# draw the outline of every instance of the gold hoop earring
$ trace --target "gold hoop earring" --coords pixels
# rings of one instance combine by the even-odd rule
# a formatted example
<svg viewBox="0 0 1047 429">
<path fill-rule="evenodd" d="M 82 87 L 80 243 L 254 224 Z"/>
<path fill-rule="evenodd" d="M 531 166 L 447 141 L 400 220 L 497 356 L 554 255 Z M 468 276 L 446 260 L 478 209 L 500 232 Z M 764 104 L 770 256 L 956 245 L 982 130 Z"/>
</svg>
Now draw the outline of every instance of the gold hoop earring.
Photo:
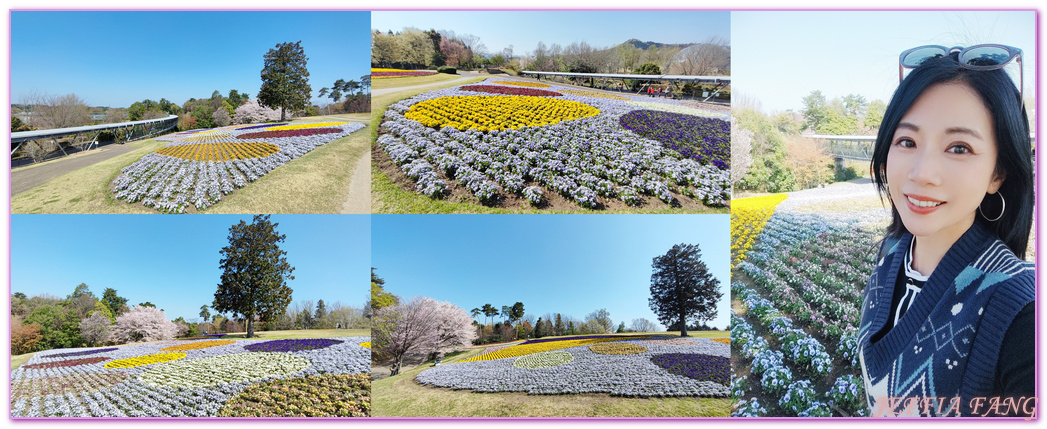
<svg viewBox="0 0 1047 429">
<path fill-rule="evenodd" d="M 991 219 L 986 216 L 982 210 L 981 205 L 978 206 L 978 211 L 987 221 L 992 222 L 998 221 L 1004 215 L 1006 207 L 1005 200 L 1001 192 L 995 193 L 1000 196 L 1001 202 L 1001 210 L 1000 214 L 996 217 Z"/>
</svg>

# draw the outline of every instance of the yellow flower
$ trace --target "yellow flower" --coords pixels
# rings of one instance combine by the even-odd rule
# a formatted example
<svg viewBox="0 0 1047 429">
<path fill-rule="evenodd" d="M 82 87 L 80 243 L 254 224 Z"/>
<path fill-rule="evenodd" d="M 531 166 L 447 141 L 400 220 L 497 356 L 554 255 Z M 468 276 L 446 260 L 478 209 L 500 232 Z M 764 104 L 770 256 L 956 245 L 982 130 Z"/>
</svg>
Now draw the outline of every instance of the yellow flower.
<svg viewBox="0 0 1047 429">
<path fill-rule="evenodd" d="M 538 126 L 598 115 L 600 111 L 594 107 L 574 101 L 531 96 L 453 96 L 433 99 L 420 102 L 412 106 L 404 116 L 429 127 L 438 128 L 449 126 L 460 130 L 475 129 L 483 131 L 495 131 L 507 129 L 516 129 L 527 126 Z"/>
<path fill-rule="evenodd" d="M 213 340 L 211 341 L 199 341 L 170 347 L 162 348 L 161 351 L 165 351 L 176 352 L 200 349 L 236 343 L 232 340 Z"/>
<path fill-rule="evenodd" d="M 732 259 L 731 268 L 743 260 L 747 253 L 751 249 L 754 242 L 774 212 L 777 205 L 786 199 L 787 194 L 773 194 L 771 195 L 731 200 L 731 247 Z"/>
<path fill-rule="evenodd" d="M 158 353 L 144 356 L 115 360 L 103 365 L 107 368 L 130 368 L 177 360 L 186 357 L 186 353 Z"/>
</svg>

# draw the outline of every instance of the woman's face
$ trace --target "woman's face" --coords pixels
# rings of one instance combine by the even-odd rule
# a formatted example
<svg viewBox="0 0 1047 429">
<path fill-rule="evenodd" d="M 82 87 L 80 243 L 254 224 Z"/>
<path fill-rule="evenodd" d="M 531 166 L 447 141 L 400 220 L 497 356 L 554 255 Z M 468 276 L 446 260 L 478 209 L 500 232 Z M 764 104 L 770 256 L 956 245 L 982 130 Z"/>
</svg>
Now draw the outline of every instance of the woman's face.
<svg viewBox="0 0 1047 429">
<path fill-rule="evenodd" d="M 994 175 L 997 157 L 997 147 L 992 120 L 989 112 L 975 92 L 964 83 L 945 83 L 930 87 L 919 97 L 908 112 L 904 115 L 894 133 L 888 154 L 886 172 L 890 195 L 906 229 L 915 236 L 942 239 L 944 243 L 951 245 L 973 224 L 978 207 L 986 193 L 996 193 L 1005 178 Z M 986 213 L 992 217 L 997 213 Z"/>
</svg>

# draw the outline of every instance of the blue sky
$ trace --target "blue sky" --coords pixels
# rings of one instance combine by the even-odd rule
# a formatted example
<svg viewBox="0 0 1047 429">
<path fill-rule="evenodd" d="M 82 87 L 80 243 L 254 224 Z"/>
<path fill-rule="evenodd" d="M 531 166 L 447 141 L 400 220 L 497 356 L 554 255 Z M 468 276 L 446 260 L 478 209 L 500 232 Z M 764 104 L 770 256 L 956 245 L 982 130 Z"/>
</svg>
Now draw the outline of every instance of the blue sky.
<svg viewBox="0 0 1047 429">
<path fill-rule="evenodd" d="M 719 281 L 723 298 L 718 305 L 719 315 L 710 324 L 723 329 L 729 322 L 729 215 L 374 215 L 372 219 L 372 262 L 387 291 L 408 299 L 419 295 L 453 303 L 468 311 L 489 302 L 496 307 L 522 302 L 526 312 L 538 318 L 547 313 L 570 315 L 579 320 L 595 310 L 606 308 L 615 324 L 624 321 L 628 327 L 634 318 L 643 318 L 659 323 L 648 305 L 652 258 L 665 254 L 676 243 L 698 244 L 702 251 L 702 258 Z"/>
<path fill-rule="evenodd" d="M 253 216 L 225 215 L 75 215 L 13 215 L 11 221 L 11 292 L 22 292 L 29 296 L 48 294 L 64 298 L 80 283 L 86 283 L 94 294 L 100 297 L 106 288 L 113 288 L 132 305 L 148 301 L 163 309 L 171 320 L 180 316 L 190 320 L 198 319 L 200 305 L 211 305 L 220 279 L 220 249 L 228 244 L 228 228 L 243 219 L 250 224 Z M 287 236 L 281 248 L 287 252 L 287 260 L 293 266 L 295 279 L 288 281 L 294 301 L 323 299 L 327 303 L 338 301 L 347 306 L 361 307 L 368 298 L 369 289 L 365 284 L 370 258 L 369 215 L 272 215 L 271 221 L 278 223 L 277 231 Z"/>
<path fill-rule="evenodd" d="M 605 48 L 620 44 L 631 38 L 662 43 L 701 43 L 714 36 L 730 40 L 730 13 L 718 11 L 707 12 L 689 11 L 512 11 L 504 12 L 476 11 L 374 11 L 372 15 L 372 29 L 398 32 L 409 26 L 425 30 L 451 30 L 458 34 L 470 34 L 478 36 L 489 52 L 496 53 L 512 44 L 515 57 L 533 51 L 540 40 L 548 47 L 555 42 L 563 46 L 583 41 L 596 48 Z"/>
<path fill-rule="evenodd" d="M 155 101 L 164 98 L 180 105 L 191 98 L 209 98 L 215 89 L 226 95 L 233 89 L 256 96 L 261 86 L 260 73 L 264 66 L 263 55 L 280 43 L 301 41 L 308 60 L 309 79 L 315 102 L 319 102 L 318 93 L 322 87 L 330 87 L 336 79 L 356 80 L 369 73 L 369 12 L 220 12 L 148 11 L 128 12 L 96 11 L 81 12 L 13 11 L 11 17 L 11 101 L 16 104 L 23 95 L 32 90 L 59 95 L 75 93 L 92 106 L 124 107 L 147 98 Z"/>
<path fill-rule="evenodd" d="M 981 43 L 997 43 L 1017 47 L 1024 50 L 1026 98 L 1035 93 L 1035 15 L 1032 11 L 1014 12 L 943 12 L 937 11 L 872 12 L 732 12 L 732 90 L 760 101 L 765 113 L 790 109 L 800 112 L 803 97 L 818 89 L 829 99 L 853 93 L 888 102 L 898 84 L 898 56 L 904 50 L 921 45 L 968 46 Z M 1013 64 L 1007 67 L 1017 85 L 1017 66 Z"/>
</svg>

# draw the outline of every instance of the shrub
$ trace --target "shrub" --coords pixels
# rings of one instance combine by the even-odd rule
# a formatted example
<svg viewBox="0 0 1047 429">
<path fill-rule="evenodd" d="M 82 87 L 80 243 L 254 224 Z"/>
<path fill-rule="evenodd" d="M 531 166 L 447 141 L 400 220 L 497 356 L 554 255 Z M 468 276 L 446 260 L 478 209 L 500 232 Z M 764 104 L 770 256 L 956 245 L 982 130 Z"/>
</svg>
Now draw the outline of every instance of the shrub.
<svg viewBox="0 0 1047 429">
<path fill-rule="evenodd" d="M 40 325 L 34 324 L 19 324 L 12 328 L 11 339 L 11 353 L 15 355 L 27 353 L 34 351 L 37 345 L 43 337 L 40 332 Z"/>
<path fill-rule="evenodd" d="M 457 74 L 457 70 L 456 67 L 448 66 L 442 66 L 437 69 L 438 74 L 439 73 L 453 74 Z"/>
</svg>

